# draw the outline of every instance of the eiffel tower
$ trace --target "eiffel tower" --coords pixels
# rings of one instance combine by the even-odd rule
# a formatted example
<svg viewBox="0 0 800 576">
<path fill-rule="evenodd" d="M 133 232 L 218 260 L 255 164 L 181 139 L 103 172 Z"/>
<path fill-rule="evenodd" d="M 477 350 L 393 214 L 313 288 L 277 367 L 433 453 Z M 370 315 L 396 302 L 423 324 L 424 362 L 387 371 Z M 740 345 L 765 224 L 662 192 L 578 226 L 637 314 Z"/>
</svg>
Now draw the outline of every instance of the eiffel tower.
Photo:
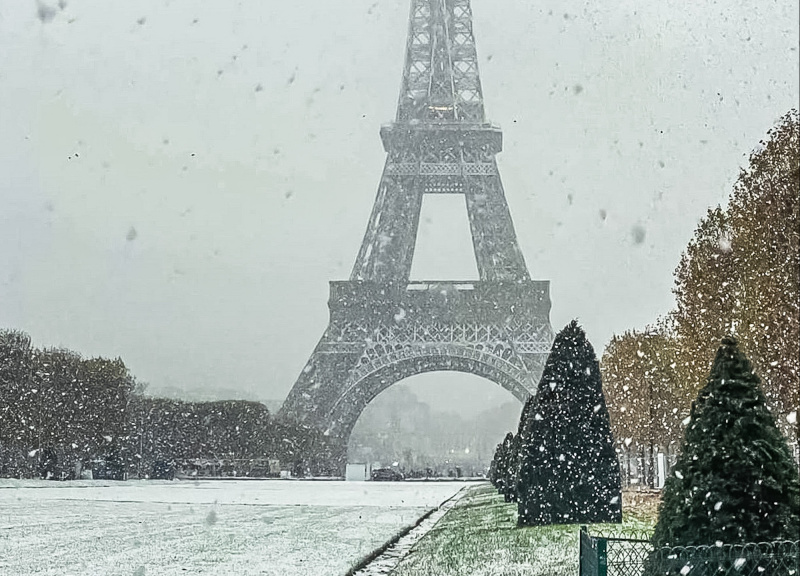
<svg viewBox="0 0 800 576">
<path fill-rule="evenodd" d="M 367 404 L 385 389 L 408 376 L 431 371 L 462 371 L 493 380 L 523 402 L 534 392 L 554 336 L 550 322 L 549 282 L 531 280 L 518 243 L 495 159 L 502 147 L 501 129 L 486 121 L 469 0 L 412 0 L 404 70 L 396 120 L 379 131 L 387 157 L 368 227 L 349 280 L 330 282 L 330 323 L 283 404 L 280 414 L 317 426 L 341 442 L 344 454 L 352 427 Z M 458 194 L 465 198 L 479 281 L 409 281 L 422 201 L 425 194 Z"/>
</svg>

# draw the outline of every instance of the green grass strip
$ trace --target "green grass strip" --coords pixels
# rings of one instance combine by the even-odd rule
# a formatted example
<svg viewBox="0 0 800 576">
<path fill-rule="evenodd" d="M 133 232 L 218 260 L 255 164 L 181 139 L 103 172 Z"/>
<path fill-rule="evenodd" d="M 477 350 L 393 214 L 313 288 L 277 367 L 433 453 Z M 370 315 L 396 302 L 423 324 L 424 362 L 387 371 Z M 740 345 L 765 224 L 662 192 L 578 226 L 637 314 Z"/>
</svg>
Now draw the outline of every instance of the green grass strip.
<svg viewBox="0 0 800 576">
<path fill-rule="evenodd" d="M 487 483 L 471 487 L 453 508 L 443 516 L 431 531 L 419 541 L 393 572 L 392 576 L 537 576 L 576 576 L 578 568 L 578 525 L 562 525 L 522 528 L 517 527 L 516 504 L 507 504 L 491 485 Z M 622 525 L 594 525 L 598 531 L 613 529 L 617 534 L 638 533 L 652 529 L 654 518 L 626 514 Z"/>
</svg>

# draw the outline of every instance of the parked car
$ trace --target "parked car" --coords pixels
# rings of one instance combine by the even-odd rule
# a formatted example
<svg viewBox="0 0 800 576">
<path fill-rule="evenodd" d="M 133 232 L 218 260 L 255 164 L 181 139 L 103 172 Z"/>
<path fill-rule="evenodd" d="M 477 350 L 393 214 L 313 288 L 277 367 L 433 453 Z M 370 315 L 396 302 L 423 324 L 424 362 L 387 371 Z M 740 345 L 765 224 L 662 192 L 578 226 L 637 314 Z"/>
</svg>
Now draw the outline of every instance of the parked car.
<svg viewBox="0 0 800 576">
<path fill-rule="evenodd" d="M 371 475 L 371 480 L 376 481 L 400 481 L 404 480 L 403 474 L 396 470 L 389 468 L 380 468 L 372 470 Z"/>
</svg>

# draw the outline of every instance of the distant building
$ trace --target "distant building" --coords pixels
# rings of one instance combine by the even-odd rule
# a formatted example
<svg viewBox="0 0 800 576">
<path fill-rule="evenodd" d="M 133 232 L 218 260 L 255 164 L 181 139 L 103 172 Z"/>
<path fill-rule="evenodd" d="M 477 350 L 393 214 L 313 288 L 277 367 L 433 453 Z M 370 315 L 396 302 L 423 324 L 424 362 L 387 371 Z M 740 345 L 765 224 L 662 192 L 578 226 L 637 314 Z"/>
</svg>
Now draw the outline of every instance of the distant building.
<svg viewBox="0 0 800 576">
<path fill-rule="evenodd" d="M 367 481 L 370 477 L 372 466 L 367 463 L 347 463 L 345 478 L 348 481 Z"/>
</svg>

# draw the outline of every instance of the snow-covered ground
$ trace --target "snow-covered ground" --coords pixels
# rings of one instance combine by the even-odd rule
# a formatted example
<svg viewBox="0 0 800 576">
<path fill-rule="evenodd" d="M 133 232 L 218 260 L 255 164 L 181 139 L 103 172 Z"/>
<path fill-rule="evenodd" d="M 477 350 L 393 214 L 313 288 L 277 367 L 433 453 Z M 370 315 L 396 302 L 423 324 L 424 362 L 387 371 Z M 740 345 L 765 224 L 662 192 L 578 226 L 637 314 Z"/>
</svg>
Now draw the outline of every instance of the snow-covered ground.
<svg viewBox="0 0 800 576">
<path fill-rule="evenodd" d="M 181 574 L 313 576 L 342 575 L 360 559 L 408 525 L 413 524 L 425 511 L 440 504 L 464 486 L 460 483 L 392 483 L 316 481 L 133 481 L 117 483 L 98 481 L 55 482 L 0 480 L 0 574 L 11 576 L 82 575 L 168 576 Z"/>
</svg>

